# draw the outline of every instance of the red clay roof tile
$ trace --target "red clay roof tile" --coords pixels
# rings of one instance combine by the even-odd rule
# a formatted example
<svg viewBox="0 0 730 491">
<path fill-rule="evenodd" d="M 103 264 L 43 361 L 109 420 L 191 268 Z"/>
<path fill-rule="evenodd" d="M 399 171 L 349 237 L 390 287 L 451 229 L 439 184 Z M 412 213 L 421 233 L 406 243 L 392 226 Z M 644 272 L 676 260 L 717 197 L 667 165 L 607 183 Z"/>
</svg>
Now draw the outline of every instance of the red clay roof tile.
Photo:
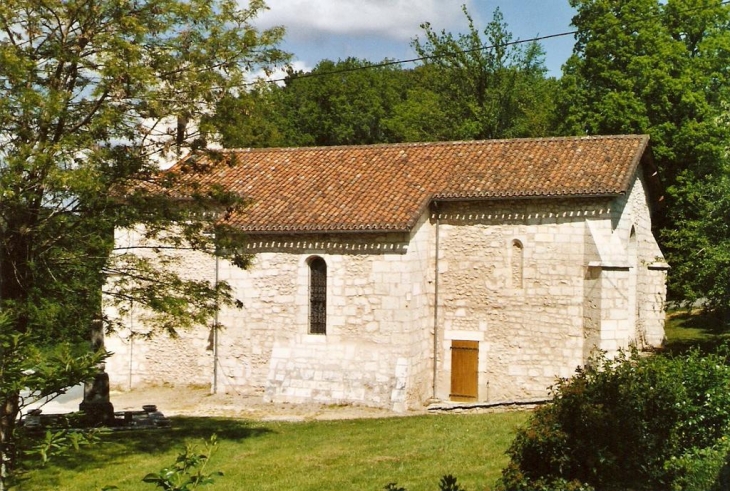
<svg viewBox="0 0 730 491">
<path fill-rule="evenodd" d="M 231 218 L 232 223 L 250 232 L 409 231 L 431 200 L 490 199 L 545 197 L 613 196 L 625 193 L 648 143 L 648 136 L 640 135 L 475 141 L 335 147 L 224 150 L 228 163 L 214 163 L 207 155 L 194 156 L 200 163 L 214 165 L 213 172 L 199 179 L 222 185 L 250 199 L 251 205 Z"/>
</svg>

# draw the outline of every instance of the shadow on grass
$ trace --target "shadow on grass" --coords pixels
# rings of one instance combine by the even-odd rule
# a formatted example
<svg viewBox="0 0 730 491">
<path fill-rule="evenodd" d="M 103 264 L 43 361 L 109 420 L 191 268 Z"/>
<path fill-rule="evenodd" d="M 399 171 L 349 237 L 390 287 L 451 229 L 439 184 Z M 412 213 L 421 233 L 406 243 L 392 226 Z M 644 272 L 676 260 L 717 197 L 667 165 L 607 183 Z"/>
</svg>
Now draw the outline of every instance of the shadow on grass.
<svg viewBox="0 0 730 491">
<path fill-rule="evenodd" d="M 704 353 L 715 353 L 719 347 L 730 342 L 730 327 L 725 316 L 717 313 L 698 310 L 676 310 L 668 314 L 666 328 L 666 340 L 663 348 L 663 352 L 674 355 L 684 354 L 691 349 L 698 349 Z"/>
<path fill-rule="evenodd" d="M 125 431 L 115 432 L 112 436 L 115 442 L 122 443 L 136 451 L 146 452 L 163 451 L 180 446 L 183 442 L 193 440 L 208 440 L 212 434 L 216 434 L 220 442 L 228 441 L 237 443 L 247 439 L 257 437 L 273 431 L 256 421 L 226 418 L 206 417 L 171 417 L 172 428 L 148 431 Z"/>
<path fill-rule="evenodd" d="M 172 461 L 185 447 L 186 443 L 192 443 L 202 448 L 204 442 L 209 440 L 212 434 L 216 434 L 218 442 L 232 442 L 239 443 L 247 439 L 259 437 L 274 432 L 257 421 L 208 417 L 171 417 L 172 426 L 168 428 L 148 430 L 124 430 L 101 434 L 101 442 L 80 452 L 72 452 L 54 459 L 52 465 L 58 467 L 70 468 L 81 472 L 88 469 L 95 469 L 104 464 L 134 454 L 160 455 L 170 452 L 174 454 Z"/>
</svg>

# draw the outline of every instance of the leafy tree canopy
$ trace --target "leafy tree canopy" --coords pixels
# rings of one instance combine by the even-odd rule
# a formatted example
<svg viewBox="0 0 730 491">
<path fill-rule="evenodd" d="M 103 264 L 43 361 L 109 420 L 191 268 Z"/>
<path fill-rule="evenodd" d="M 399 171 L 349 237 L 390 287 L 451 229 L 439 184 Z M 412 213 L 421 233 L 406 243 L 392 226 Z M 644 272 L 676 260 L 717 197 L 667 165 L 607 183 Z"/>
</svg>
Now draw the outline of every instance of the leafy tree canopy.
<svg viewBox="0 0 730 491">
<path fill-rule="evenodd" d="M 100 293 L 105 273 L 116 274 L 118 287 L 110 292 L 119 302 L 137 301 L 159 314 L 160 326 L 170 329 L 203 321 L 213 310 L 217 301 L 231 300 L 227 288 L 158 275 L 153 263 L 113 249 L 113 229 L 140 224 L 147 236 L 191 248 L 211 250 L 213 236 L 223 241 L 227 227 L 201 218 L 239 206 L 236 198 L 218 189 L 196 188 L 174 173 L 159 174 L 158 164 L 165 156 L 204 146 L 209 128 L 185 124 L 212 110 L 217 101 L 229 94 L 240 92 L 249 70 L 269 67 L 288 58 L 276 46 L 284 34 L 281 27 L 259 32 L 250 23 L 265 6 L 262 0 L 251 0 L 244 9 L 234 0 L 8 0 L 0 3 L 0 294 L 0 309 L 7 319 L 2 325 L 2 340 L 23 335 L 24 343 L 5 343 L 2 364 L 11 364 L 28 359 L 25 347 L 44 343 L 79 339 L 100 316 Z M 7 385 L 3 375 L 0 393 L 0 429 L 3 473 L 0 488 L 12 469 L 14 421 L 20 408 L 17 387 Z M 161 233 L 173 223 L 178 226 L 178 235 Z"/>
<path fill-rule="evenodd" d="M 712 193 L 719 197 L 727 187 L 727 149 L 730 138 L 730 127 L 723 116 L 728 101 L 730 82 L 730 7 L 719 0 L 570 0 L 577 13 L 573 21 L 578 31 L 573 55 L 565 65 L 558 113 L 559 131 L 566 135 L 593 134 L 648 133 L 651 137 L 653 153 L 666 189 L 666 213 L 659 222 L 663 231 L 661 237 L 673 270 L 670 275 L 670 292 L 678 299 L 709 298 L 711 306 L 730 306 L 730 287 L 714 282 L 711 277 L 730 265 L 726 258 L 728 254 L 716 248 L 704 249 L 702 243 L 725 244 L 730 236 L 730 230 L 712 225 L 717 210 Z"/>
<path fill-rule="evenodd" d="M 438 33 L 427 23 L 423 24 L 424 38 L 417 37 L 412 44 L 418 55 L 424 58 L 422 85 L 439 97 L 438 111 L 429 111 L 441 124 L 441 132 L 436 139 L 483 139 L 542 136 L 550 133 L 550 113 L 552 108 L 551 83 L 545 78 L 544 51 L 538 42 L 516 45 L 500 10 L 496 9 L 491 20 L 481 33 L 466 9 L 462 7 L 469 26 L 467 33 L 454 35 L 445 31 Z M 422 113 L 423 108 L 433 107 L 433 97 L 416 92 L 410 100 L 412 110 L 400 112 L 400 120 L 407 121 L 410 115 Z"/>
<path fill-rule="evenodd" d="M 392 114 L 395 106 L 405 98 L 405 87 L 409 82 L 409 73 L 395 66 L 380 66 L 364 60 L 349 58 L 335 62 L 322 59 L 311 72 L 289 71 L 283 87 L 273 85 L 256 87 L 234 98 L 222 101 L 213 122 L 223 136 L 223 144 L 228 147 L 269 146 L 322 146 L 394 142 L 383 121 Z"/>
<path fill-rule="evenodd" d="M 521 137 L 544 136 L 551 133 L 556 81 L 545 77 L 544 54 L 539 44 L 531 43 L 524 47 L 510 44 L 513 38 L 499 10 L 495 11 L 493 20 L 480 33 L 468 12 L 463 9 L 470 26 L 467 34 L 436 33 L 428 23 L 423 24 L 424 37 L 413 40 L 413 47 L 424 60 L 414 68 L 403 68 L 389 60 L 378 63 L 352 58 L 337 61 L 323 60 L 309 73 L 290 72 L 283 86 L 259 86 L 220 103 L 211 122 L 223 136 L 224 145 L 230 147 L 266 146 L 316 146 Z"/>
</svg>

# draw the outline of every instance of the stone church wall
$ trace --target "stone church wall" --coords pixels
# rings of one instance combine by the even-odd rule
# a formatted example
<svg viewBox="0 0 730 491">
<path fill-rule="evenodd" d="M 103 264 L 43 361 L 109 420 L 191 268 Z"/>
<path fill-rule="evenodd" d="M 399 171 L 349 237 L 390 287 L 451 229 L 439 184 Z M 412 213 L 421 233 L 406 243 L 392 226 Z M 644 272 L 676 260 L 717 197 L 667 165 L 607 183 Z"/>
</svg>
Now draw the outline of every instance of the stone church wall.
<svg viewBox="0 0 730 491">
<path fill-rule="evenodd" d="M 187 385 L 205 386 L 210 384 L 213 371 L 213 353 L 211 343 L 211 329 L 207 327 L 190 330 L 179 330 L 177 339 L 163 334 L 148 336 L 154 330 L 144 309 L 132 302 L 126 302 L 117 309 L 107 303 L 105 311 L 110 318 L 119 320 L 123 326 L 105 338 L 106 348 L 114 354 L 106 363 L 106 370 L 110 375 L 110 382 L 113 388 L 127 390 L 140 386 L 183 383 Z M 172 265 L 189 278 L 206 279 L 212 283 L 215 279 L 215 261 L 211 257 L 182 250 L 168 250 L 166 254 Z M 152 257 L 151 244 L 144 242 L 137 230 L 116 230 L 115 239 L 117 249 L 141 256 Z M 111 276 L 107 289 L 113 289 L 114 277 Z M 127 310 L 122 316 L 120 309 Z"/>
<path fill-rule="evenodd" d="M 134 305 L 121 321 L 127 326 L 107 338 L 107 348 L 115 353 L 107 365 L 113 387 L 126 389 L 154 384 L 211 385 L 215 390 L 262 395 L 265 400 L 283 402 L 353 403 L 401 410 L 422 404 L 433 397 L 450 400 L 453 341 L 478 341 L 477 401 L 490 402 L 544 397 L 556 377 L 567 377 L 598 348 L 612 352 L 633 342 L 642 348 L 662 342 L 665 265 L 652 234 L 645 187 L 639 178 L 627 196 L 614 199 L 532 199 L 505 201 L 438 202 L 425 213 L 410 233 L 379 233 L 251 236 L 242 247 L 254 256 L 250 269 L 244 271 L 227 262 L 187 251 L 175 251 L 178 270 L 189 277 L 228 281 L 242 308 L 223 308 L 219 315 L 220 331 L 204 327 L 181 333 L 179 339 L 130 337 L 130 331 L 147 332 L 143 311 Z M 327 263 L 327 334 L 309 334 L 310 261 L 313 257 L 321 257 Z M 139 238 L 132 230 L 117 233 L 117 245 L 137 245 Z M 434 353 L 437 375 L 434 381 Z"/>
<path fill-rule="evenodd" d="M 479 341 L 478 401 L 499 401 L 543 397 L 557 376 L 569 376 L 583 360 L 583 326 L 586 220 L 609 220 L 608 206 L 594 201 L 558 200 L 553 199 L 440 204 L 439 308 L 443 334 L 439 374 L 439 397 L 448 401 L 451 375 L 451 340 Z"/>
<path fill-rule="evenodd" d="M 575 368 L 586 363 L 595 349 L 605 350 L 610 355 L 633 344 L 643 349 L 659 346 L 663 337 L 663 313 L 665 293 L 665 266 L 652 232 L 647 192 L 642 179 L 638 176 L 629 193 L 616 199 L 483 201 L 439 203 L 439 211 L 431 220 L 439 227 L 439 293 L 438 306 L 440 331 L 438 397 L 447 401 L 450 396 L 453 341 L 479 341 L 477 400 L 482 401 L 516 400 L 544 396 L 557 377 L 569 377 Z"/>
<path fill-rule="evenodd" d="M 257 258 L 250 279 L 241 284 L 251 310 L 257 312 L 259 323 L 239 319 L 249 327 L 245 331 L 259 332 L 270 337 L 249 343 L 260 348 L 269 362 L 253 378 L 262 381 L 264 399 L 280 402 L 314 401 L 331 403 L 346 402 L 404 409 L 424 392 L 421 375 L 430 365 L 423 349 L 428 341 L 429 306 L 428 301 L 428 223 L 424 218 L 411 235 L 401 234 L 314 237 L 299 244 L 273 238 L 249 245 Z M 309 276 L 307 260 L 313 256 L 322 257 L 328 265 L 327 335 L 308 334 Z M 280 309 L 282 297 L 268 305 L 252 302 L 258 292 L 271 295 L 271 282 L 262 281 L 257 285 L 256 275 L 275 270 L 277 277 L 288 278 L 295 292 L 291 322 L 282 323 L 274 336 L 270 325 L 271 309 Z M 281 260 L 285 256 L 294 266 L 283 270 L 269 261 Z"/>
<path fill-rule="evenodd" d="M 244 271 L 221 259 L 217 266 L 219 281 L 226 281 L 234 287 L 233 296 L 241 302 L 242 308 L 223 308 L 218 319 L 222 327 L 217 333 L 217 343 L 208 327 L 184 332 L 175 341 L 163 336 L 130 340 L 127 328 L 107 338 L 107 348 L 116 353 L 107 366 L 114 387 L 125 388 L 162 383 L 205 385 L 215 382 L 217 390 L 259 394 L 267 400 L 281 402 L 345 402 L 402 409 L 429 396 L 430 387 L 425 378 L 431 367 L 430 303 L 429 224 L 426 214 L 410 234 L 340 234 L 287 237 L 253 237 L 244 245 L 245 251 L 254 255 L 251 267 Z M 327 335 L 309 334 L 309 260 L 316 255 L 327 262 Z M 186 276 L 215 280 L 216 260 L 201 254 L 180 251 L 179 271 Z M 141 314 L 133 311 L 124 322 L 146 331 Z M 135 245 L 139 235 L 131 234 L 124 239 Z"/>
</svg>

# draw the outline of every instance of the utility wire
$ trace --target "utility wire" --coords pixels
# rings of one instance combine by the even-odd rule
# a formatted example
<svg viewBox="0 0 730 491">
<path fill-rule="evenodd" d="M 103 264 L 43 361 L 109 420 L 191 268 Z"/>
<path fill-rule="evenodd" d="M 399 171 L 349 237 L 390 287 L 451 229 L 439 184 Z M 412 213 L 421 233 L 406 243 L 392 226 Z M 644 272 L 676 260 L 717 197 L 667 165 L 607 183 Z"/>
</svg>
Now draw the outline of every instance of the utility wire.
<svg viewBox="0 0 730 491">
<path fill-rule="evenodd" d="M 309 72 L 297 74 L 296 78 L 311 78 L 339 74 L 374 68 L 378 68 L 443 58 L 468 53 L 503 47 L 507 47 L 525 43 L 534 42 L 576 34 L 579 31 L 575 30 L 566 32 L 542 36 L 535 37 L 523 40 L 518 40 L 500 44 L 490 45 L 484 45 L 470 49 L 458 50 L 436 55 L 430 55 L 408 59 L 400 60 L 390 60 L 358 67 L 353 67 L 345 68 L 333 71 L 321 72 Z M 288 80 L 288 77 L 273 79 L 266 79 L 265 82 L 275 83 Z M 255 81 L 244 85 L 256 85 Z"/>
<path fill-rule="evenodd" d="M 504 43 L 491 45 L 484 45 L 473 48 L 453 51 L 441 54 L 437 54 L 401 60 L 389 60 L 378 63 L 355 67 L 344 68 L 332 71 L 322 72 L 309 72 L 297 74 L 295 79 L 312 78 L 353 72 L 357 71 L 425 61 L 455 56 L 459 54 L 463 54 L 492 49 L 513 46 L 521 44 L 535 42 L 577 34 L 579 30 L 574 30 L 542 36 L 538 36 L 527 39 L 520 39 Z M 689 8 L 678 11 L 678 13 L 690 13 L 730 4 L 730 0 L 725 0 L 716 5 L 704 5 L 699 7 Z M 285 82 L 290 79 L 287 75 L 286 77 L 273 79 L 263 79 L 264 82 L 269 83 Z M 638 20 L 637 23 L 642 22 L 659 17 L 660 13 L 652 16 L 648 16 Z M 243 84 L 247 86 L 255 85 L 261 81 Z"/>
</svg>

